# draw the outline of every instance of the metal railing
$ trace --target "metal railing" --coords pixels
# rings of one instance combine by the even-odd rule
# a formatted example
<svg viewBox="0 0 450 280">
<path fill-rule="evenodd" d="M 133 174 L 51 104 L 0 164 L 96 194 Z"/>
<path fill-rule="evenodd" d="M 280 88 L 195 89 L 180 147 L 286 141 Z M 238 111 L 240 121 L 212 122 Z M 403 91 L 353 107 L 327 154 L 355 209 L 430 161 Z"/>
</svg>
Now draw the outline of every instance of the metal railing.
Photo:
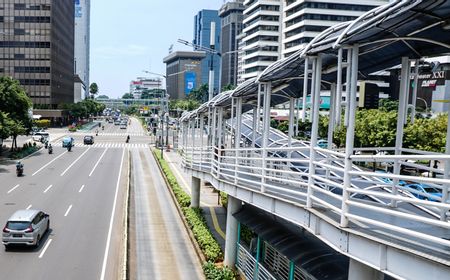
<svg viewBox="0 0 450 280">
<path fill-rule="evenodd" d="M 450 205 L 446 200 L 450 179 L 425 177 L 413 175 L 397 175 L 389 173 L 381 173 L 358 167 L 355 164 L 349 173 L 351 177 L 351 187 L 347 191 L 351 194 L 347 200 L 343 200 L 344 154 L 338 150 L 326 150 L 318 147 L 314 148 L 318 155 L 313 163 L 316 171 L 311 175 L 308 170 L 310 158 L 294 157 L 292 153 L 309 153 L 309 147 L 290 147 L 256 148 L 249 147 L 237 148 L 226 148 L 215 146 L 195 147 L 191 146 L 180 146 L 183 157 L 183 165 L 188 168 L 211 174 L 215 179 L 247 189 L 280 197 L 305 206 L 308 199 L 313 201 L 313 207 L 327 208 L 339 215 L 348 218 L 354 225 L 380 232 L 399 234 L 407 240 L 416 239 L 428 245 L 450 247 L 450 241 L 439 236 L 440 232 L 450 229 L 448 220 Z M 393 150 L 389 148 L 382 150 L 378 148 L 378 155 L 354 155 L 350 157 L 353 162 L 376 163 L 398 162 L 402 165 L 417 168 L 417 164 L 407 160 L 450 160 L 450 155 L 436 154 L 404 149 L 407 155 L 384 155 L 380 152 Z M 415 184 L 429 187 L 439 190 L 440 194 L 428 194 L 410 187 Z M 442 175 L 443 171 L 438 169 L 420 165 L 425 170 L 432 171 Z M 309 177 L 313 177 L 313 185 L 308 184 Z M 405 227 L 405 224 L 412 224 L 411 228 Z M 397 203 L 397 207 L 392 206 L 393 201 Z M 345 204 L 349 210 L 343 210 Z"/>
</svg>

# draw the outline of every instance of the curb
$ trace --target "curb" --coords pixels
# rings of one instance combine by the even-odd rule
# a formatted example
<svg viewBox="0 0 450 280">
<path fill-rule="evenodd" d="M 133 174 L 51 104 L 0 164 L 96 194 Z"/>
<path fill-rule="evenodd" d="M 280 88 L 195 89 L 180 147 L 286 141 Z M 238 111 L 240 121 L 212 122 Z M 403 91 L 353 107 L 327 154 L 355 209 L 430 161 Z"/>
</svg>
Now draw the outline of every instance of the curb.
<svg viewBox="0 0 450 280">
<path fill-rule="evenodd" d="M 129 241 L 128 237 L 129 231 L 128 225 L 129 227 L 129 216 L 128 218 L 129 210 L 130 191 L 131 177 L 131 167 L 132 169 L 130 158 L 130 152 L 128 149 L 128 167 L 127 182 L 127 186 L 124 205 L 124 212 L 125 212 L 123 220 L 124 224 L 123 248 L 123 261 L 121 274 L 121 279 L 125 280 L 129 279 L 129 274 L 128 276 L 129 271 L 128 262 L 129 254 L 128 250 L 129 246 Z"/>
<path fill-rule="evenodd" d="M 190 239 L 192 244 L 193 244 L 196 254 L 199 260 L 202 265 L 206 262 L 206 259 L 197 242 L 197 241 L 194 236 L 191 229 L 188 224 L 184 215 L 173 192 L 172 188 L 171 188 L 164 172 L 163 171 L 159 161 L 154 155 L 153 153 L 153 149 L 150 149 L 152 155 L 156 162 L 160 172 L 163 176 L 163 178 L 170 193 L 173 201 L 182 220 Z"/>
</svg>

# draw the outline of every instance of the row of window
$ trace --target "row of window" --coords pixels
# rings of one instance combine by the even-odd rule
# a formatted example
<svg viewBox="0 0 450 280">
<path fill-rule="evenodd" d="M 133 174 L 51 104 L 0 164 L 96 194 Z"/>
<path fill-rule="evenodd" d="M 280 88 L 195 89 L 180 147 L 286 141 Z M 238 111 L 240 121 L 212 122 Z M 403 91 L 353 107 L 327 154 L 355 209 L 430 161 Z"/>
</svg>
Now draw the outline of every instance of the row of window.
<svg viewBox="0 0 450 280">
<path fill-rule="evenodd" d="M 279 29 L 279 27 L 277 26 L 273 26 L 269 25 L 269 26 L 264 25 L 260 25 L 255 28 L 251 29 L 250 31 L 246 32 L 247 36 L 248 36 L 255 33 L 259 31 L 278 31 Z"/>
<path fill-rule="evenodd" d="M 32 35 L 32 36 L 36 35 L 47 36 L 51 34 L 51 30 L 49 29 L 29 29 L 15 28 L 14 31 L 14 35 Z"/>
<path fill-rule="evenodd" d="M 50 84 L 50 80 L 48 79 L 19 79 L 19 83 L 22 85 L 36 85 L 49 86 Z"/>
<path fill-rule="evenodd" d="M 246 44 L 249 45 L 253 43 L 263 41 L 274 42 L 278 42 L 278 36 L 257 36 L 251 39 L 246 41 Z"/>
<path fill-rule="evenodd" d="M 310 37 L 304 37 L 284 44 L 286 49 L 289 48 L 302 44 L 309 43 L 314 38 Z"/>
<path fill-rule="evenodd" d="M 373 9 L 377 7 L 375 6 L 361 5 L 353 4 L 349 4 L 327 3 L 309 2 L 305 2 L 300 5 L 299 5 L 294 8 L 287 11 L 286 10 L 286 15 L 287 17 L 304 9 L 309 8 L 319 9 L 334 10 L 339 10 L 358 11 L 365 12 Z"/>
<path fill-rule="evenodd" d="M 337 21 L 342 22 L 347 21 L 351 21 L 357 18 L 358 17 L 351 16 L 333 15 L 313 14 L 305 14 L 288 21 L 286 21 L 286 27 L 288 27 L 297 23 L 301 22 L 305 20 L 311 20 L 330 21 Z"/>
<path fill-rule="evenodd" d="M 9 53 L 0 53 L 0 60 L 50 60 L 50 53 L 26 53 L 28 54 L 20 53 L 13 53 L 15 54 Z"/>
<path fill-rule="evenodd" d="M 0 41 L 0 48 L 50 48 L 51 45 L 50 42 L 35 42 L 31 41 L 26 42 L 16 41 Z"/>
<path fill-rule="evenodd" d="M 306 25 L 308 26 L 304 26 L 295 29 L 286 33 L 286 38 L 288 38 L 298 34 L 302 32 L 308 31 L 313 32 L 321 32 L 328 28 L 327 26 L 322 26 Z"/>
<path fill-rule="evenodd" d="M 276 56 L 263 56 L 259 57 L 255 57 L 245 60 L 245 64 L 249 64 L 254 62 L 263 61 L 267 61 L 272 62 L 277 61 L 278 57 Z"/>
<path fill-rule="evenodd" d="M 47 4 L 33 5 L 28 5 L 24 3 L 19 3 L 21 4 L 14 4 L 14 10 L 49 10 L 47 11 L 51 10 L 51 6 Z"/>
<path fill-rule="evenodd" d="M 51 18 L 50 17 L 42 16 L 15 16 L 14 18 L 14 22 L 19 23 L 49 23 L 51 22 Z"/>
<path fill-rule="evenodd" d="M 35 66 L 37 67 L 27 66 L 21 66 L 17 67 L 14 67 L 14 72 L 17 73 L 50 73 L 50 67 L 43 67 Z"/>
<path fill-rule="evenodd" d="M 251 26 L 253 24 L 260 21 L 269 21 L 278 22 L 279 20 L 279 16 L 265 15 L 260 15 L 251 21 L 245 24 L 245 27 Z"/>
<path fill-rule="evenodd" d="M 277 5 L 259 5 L 254 9 L 246 14 L 246 17 L 248 17 L 260 11 L 279 11 L 279 8 L 281 8 Z"/>
<path fill-rule="evenodd" d="M 245 52 L 245 55 L 249 55 L 255 52 L 260 51 L 277 52 L 278 52 L 278 47 L 276 46 L 263 46 L 265 47 L 256 48 L 249 50 Z"/>
</svg>

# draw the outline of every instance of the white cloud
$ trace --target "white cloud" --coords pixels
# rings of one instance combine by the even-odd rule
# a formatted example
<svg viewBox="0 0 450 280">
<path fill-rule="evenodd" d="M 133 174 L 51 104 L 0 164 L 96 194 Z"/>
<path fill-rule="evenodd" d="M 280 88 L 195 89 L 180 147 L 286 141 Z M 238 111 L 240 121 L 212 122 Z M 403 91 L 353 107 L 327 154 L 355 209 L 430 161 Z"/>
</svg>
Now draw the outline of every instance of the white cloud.
<svg viewBox="0 0 450 280">
<path fill-rule="evenodd" d="M 125 57 L 140 56 L 146 54 L 148 50 L 147 47 L 139 45 L 129 44 L 130 45 L 118 46 L 104 46 L 98 47 L 93 50 L 93 55 L 97 57 L 98 58 L 108 58 L 106 59 L 121 57 Z"/>
</svg>

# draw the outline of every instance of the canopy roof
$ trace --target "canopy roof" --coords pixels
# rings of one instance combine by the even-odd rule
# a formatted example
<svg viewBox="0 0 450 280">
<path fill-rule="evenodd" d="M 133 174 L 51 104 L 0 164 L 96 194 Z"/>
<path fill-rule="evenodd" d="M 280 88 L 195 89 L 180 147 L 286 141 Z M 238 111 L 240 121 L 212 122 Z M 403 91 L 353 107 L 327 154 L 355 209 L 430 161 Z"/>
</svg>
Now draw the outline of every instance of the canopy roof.
<svg viewBox="0 0 450 280">
<path fill-rule="evenodd" d="M 255 105 L 257 101 L 258 87 L 259 82 L 272 82 L 272 105 L 284 103 L 291 97 L 303 97 L 303 81 L 306 56 L 322 56 L 323 72 L 322 80 L 329 83 L 336 82 L 337 77 L 336 72 L 338 49 L 350 46 L 359 46 L 359 74 L 364 78 L 371 73 L 400 64 L 402 57 L 419 58 L 438 55 L 450 52 L 450 0 L 397 0 L 369 11 L 353 21 L 341 23 L 327 29 L 314 38 L 307 46 L 290 56 L 277 61 L 269 66 L 256 78 L 248 80 L 232 91 L 208 102 L 208 106 L 217 106 L 230 107 L 232 97 L 242 97 L 245 103 Z M 206 109 L 201 105 L 202 110 Z"/>
</svg>

